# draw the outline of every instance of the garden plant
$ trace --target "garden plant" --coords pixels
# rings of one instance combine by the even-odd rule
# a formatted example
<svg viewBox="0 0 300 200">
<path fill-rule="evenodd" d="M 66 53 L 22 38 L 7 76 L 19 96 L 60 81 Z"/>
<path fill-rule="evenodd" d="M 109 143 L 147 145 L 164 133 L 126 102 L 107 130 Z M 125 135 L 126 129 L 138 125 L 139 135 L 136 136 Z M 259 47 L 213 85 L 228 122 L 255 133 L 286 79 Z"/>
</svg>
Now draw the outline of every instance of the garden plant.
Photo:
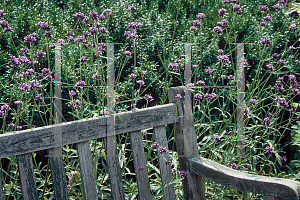
<svg viewBox="0 0 300 200">
<path fill-rule="evenodd" d="M 62 118 L 64 122 L 107 115 L 107 43 L 114 43 L 115 97 L 115 113 L 124 112 L 168 103 L 167 91 L 171 87 L 185 85 L 184 73 L 186 60 L 184 43 L 191 43 L 192 58 L 191 62 L 192 74 L 190 87 L 193 95 L 193 116 L 200 155 L 237 170 L 253 174 L 284 178 L 299 181 L 300 177 L 300 133 L 299 74 L 300 70 L 299 45 L 299 15 L 297 11 L 300 4 L 286 0 L 218 0 L 214 1 L 198 0 L 132 0 L 108 1 L 92 0 L 80 1 L 68 0 L 59 2 L 51 0 L 10 1 L 6 0 L 0 4 L 0 130 L 1 134 L 54 124 L 55 48 L 58 42 L 61 46 Z M 179 168 L 173 129 L 168 126 L 167 130 L 168 142 L 168 153 L 154 141 L 153 129 L 147 129 L 142 132 L 147 164 L 147 169 L 137 169 L 148 171 L 153 199 L 162 199 L 163 192 L 158 169 L 157 153 L 166 153 L 170 155 L 171 162 L 166 164 L 172 166 L 176 195 L 178 199 L 183 199 L 182 181 L 186 173 Z M 237 85 L 237 52 L 237 43 L 244 43 L 245 99 L 243 112 L 245 119 L 245 157 L 237 156 L 237 134 L 236 130 L 237 96 L 237 88 L 228 86 Z M 138 193 L 131 153 L 129 133 L 116 136 L 124 188 L 127 199 L 138 199 Z M 91 141 L 91 148 L 99 199 L 111 199 L 109 179 L 106 166 L 104 141 L 99 139 Z M 79 169 L 78 156 L 74 145 L 62 146 L 70 199 L 83 199 Z M 45 151 L 33 153 L 34 168 L 38 194 L 40 199 L 54 199 L 49 163 Z M 16 157 L 1 160 L 1 169 L 6 199 L 22 199 L 21 187 Z M 262 199 L 262 195 L 238 191 L 216 184 L 204 178 L 207 199 Z"/>
</svg>

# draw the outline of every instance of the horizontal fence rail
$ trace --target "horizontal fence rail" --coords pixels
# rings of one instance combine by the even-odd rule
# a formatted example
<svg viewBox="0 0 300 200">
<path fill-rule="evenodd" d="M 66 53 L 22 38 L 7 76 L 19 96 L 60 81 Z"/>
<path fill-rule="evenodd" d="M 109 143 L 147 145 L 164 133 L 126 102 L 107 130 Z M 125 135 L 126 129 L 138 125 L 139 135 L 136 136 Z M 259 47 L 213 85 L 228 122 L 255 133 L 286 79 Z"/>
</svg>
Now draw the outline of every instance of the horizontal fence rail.
<svg viewBox="0 0 300 200">
<path fill-rule="evenodd" d="M 54 148 L 58 147 L 54 140 L 54 132 L 58 127 L 62 132 L 62 145 L 67 145 L 106 137 L 106 122 L 107 116 L 100 116 L 102 117 L 97 117 L 63 123 L 58 125 L 52 125 L 25 130 L 7 133 L 0 135 L 0 153 L 1 151 L 0 159 L 22 154 Z M 176 108 L 176 103 L 170 103 L 168 104 L 135 110 L 124 113 L 113 114 L 113 118 L 115 115 L 115 135 L 140 130 L 151 127 L 155 127 L 167 124 L 171 124 L 175 122 Z M 176 121 L 178 123 L 178 116 Z"/>
</svg>

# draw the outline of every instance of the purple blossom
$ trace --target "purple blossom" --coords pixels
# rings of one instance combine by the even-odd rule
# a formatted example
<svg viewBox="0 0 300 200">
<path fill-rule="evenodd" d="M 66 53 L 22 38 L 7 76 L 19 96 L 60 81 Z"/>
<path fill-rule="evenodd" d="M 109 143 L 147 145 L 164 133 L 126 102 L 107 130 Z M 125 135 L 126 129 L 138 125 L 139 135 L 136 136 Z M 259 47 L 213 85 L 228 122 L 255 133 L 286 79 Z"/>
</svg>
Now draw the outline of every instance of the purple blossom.
<svg viewBox="0 0 300 200">
<path fill-rule="evenodd" d="M 45 54 L 47 53 L 40 51 L 39 50 L 35 56 L 37 58 L 45 58 Z"/>
<path fill-rule="evenodd" d="M 37 89 L 41 88 L 41 84 L 40 86 L 39 83 L 35 80 L 31 80 L 33 81 L 30 81 L 29 89 L 27 90 L 33 90 L 37 88 L 39 88 Z"/>
<path fill-rule="evenodd" d="M 19 86 L 19 90 L 22 91 L 26 90 L 30 87 L 25 83 L 21 83 Z"/>
<path fill-rule="evenodd" d="M 85 43 L 86 41 L 84 36 L 80 36 L 78 37 L 73 41 L 77 42 L 81 42 Z"/>
<path fill-rule="evenodd" d="M 20 51 L 24 54 L 26 54 L 29 50 L 29 49 L 25 47 L 26 48 L 21 48 Z"/>
<path fill-rule="evenodd" d="M 128 38 L 134 39 L 138 39 L 138 35 L 133 33 L 129 35 Z"/>
<path fill-rule="evenodd" d="M 158 145 L 157 141 L 156 143 L 155 141 L 151 146 L 151 148 L 156 148 Z"/>
<path fill-rule="evenodd" d="M 282 8 L 278 5 L 273 5 L 272 7 L 273 9 L 277 9 L 280 10 Z"/>
<path fill-rule="evenodd" d="M 136 82 L 144 86 L 145 84 L 146 83 L 142 80 L 139 80 Z"/>
<path fill-rule="evenodd" d="M 273 59 L 277 59 L 278 58 L 278 54 L 276 53 L 275 52 L 272 56 Z"/>
<path fill-rule="evenodd" d="M 4 10 L 0 10 L 0 18 L 4 17 L 6 14 L 5 15 Z"/>
<path fill-rule="evenodd" d="M 130 57 L 131 53 L 130 51 L 125 51 L 124 53 L 125 55 L 129 55 Z"/>
<path fill-rule="evenodd" d="M 17 105 L 23 103 L 23 101 L 18 101 L 20 100 L 16 101 L 13 103 Z"/>
<path fill-rule="evenodd" d="M 203 99 L 203 95 L 202 95 L 198 93 L 196 93 L 195 96 L 195 100 L 197 100 L 198 101 Z"/>
<path fill-rule="evenodd" d="M 24 56 L 21 56 L 18 58 L 21 63 L 30 64 L 31 62 L 28 58 Z"/>
<path fill-rule="evenodd" d="M 62 39 L 58 39 L 57 43 L 61 44 L 63 47 L 65 45 L 65 41 Z"/>
<path fill-rule="evenodd" d="M 222 8 L 219 10 L 219 16 L 224 16 L 226 13 L 226 9 Z"/>
<path fill-rule="evenodd" d="M 105 13 L 109 13 L 109 15 L 112 15 L 112 11 L 110 9 L 106 9 L 102 12 L 103 16 Z"/>
<path fill-rule="evenodd" d="M 220 141 L 220 137 L 217 135 L 212 138 L 215 139 L 218 143 Z"/>
<path fill-rule="evenodd" d="M 272 21 L 272 20 L 271 16 L 267 16 L 263 19 L 265 19 L 265 21 Z"/>
<path fill-rule="evenodd" d="M 249 116 L 253 116 L 249 113 L 249 109 L 246 107 L 244 107 L 244 115 L 245 117 Z"/>
<path fill-rule="evenodd" d="M 196 16 L 197 18 L 204 19 L 206 15 L 203 13 L 198 13 Z"/>
<path fill-rule="evenodd" d="M 98 30 L 102 33 L 107 33 L 107 31 L 105 27 L 102 27 Z"/>
<path fill-rule="evenodd" d="M 181 98 L 183 97 L 179 94 L 178 94 L 174 97 L 177 98 Z"/>
<path fill-rule="evenodd" d="M 239 10 L 240 9 L 240 5 L 236 4 L 234 4 L 233 9 L 234 10 Z"/>
<path fill-rule="evenodd" d="M 289 28 L 294 29 L 296 26 L 296 24 L 293 24 L 289 26 L 291 27 Z"/>
<path fill-rule="evenodd" d="M 129 12 L 137 9 L 136 8 L 134 5 L 133 5 L 129 6 L 129 8 L 127 10 L 127 12 Z"/>
<path fill-rule="evenodd" d="M 86 31 L 85 30 L 83 34 L 84 38 L 86 38 L 91 35 Z"/>
<path fill-rule="evenodd" d="M 222 19 L 221 22 L 217 22 L 217 25 L 224 26 L 222 27 L 227 27 L 229 22 L 227 19 Z"/>
<path fill-rule="evenodd" d="M 192 20 L 191 23 L 194 27 L 195 26 L 201 27 L 203 25 L 198 21 L 200 20 Z"/>
<path fill-rule="evenodd" d="M 186 177 L 187 173 L 183 170 L 180 172 L 179 171 L 179 175 L 183 178 Z"/>
<path fill-rule="evenodd" d="M 282 59 L 281 58 L 278 62 L 278 64 L 283 65 L 285 65 L 286 64 L 284 60 Z"/>
<path fill-rule="evenodd" d="M 42 98 L 41 94 L 37 94 L 36 97 L 36 101 L 38 101 L 38 102 L 42 100 Z"/>
<path fill-rule="evenodd" d="M 66 37 L 67 36 L 74 36 L 74 33 L 70 31 L 67 31 Z"/>
<path fill-rule="evenodd" d="M 71 101 L 68 105 L 70 108 L 73 104 L 73 108 L 76 109 L 80 109 L 81 107 L 79 104 L 79 100 L 73 100 L 75 101 Z"/>
<path fill-rule="evenodd" d="M 234 80 L 236 78 L 232 75 L 229 75 L 228 78 L 230 80 Z"/>
<path fill-rule="evenodd" d="M 131 34 L 131 32 L 129 31 L 125 31 L 124 33 L 124 37 L 129 37 Z"/>
<path fill-rule="evenodd" d="M 261 41 L 261 45 L 262 44 L 270 45 L 271 44 L 271 40 L 267 39 L 269 38 L 265 38 Z"/>
<path fill-rule="evenodd" d="M 170 165 L 171 163 L 171 161 L 166 161 L 166 165 Z"/>
<path fill-rule="evenodd" d="M 80 81 L 82 80 L 78 81 L 75 85 L 76 86 L 86 86 L 86 85 L 85 81 Z"/>
<path fill-rule="evenodd" d="M 49 47 L 49 48 L 54 49 L 55 48 L 55 44 L 51 44 Z"/>
<path fill-rule="evenodd" d="M 274 71 L 274 66 L 273 68 L 272 64 L 269 64 L 265 66 L 272 71 Z"/>
<path fill-rule="evenodd" d="M 273 114 L 269 113 L 268 115 L 269 117 L 273 117 Z"/>
<path fill-rule="evenodd" d="M 53 37 L 51 33 L 51 32 L 48 31 L 44 34 L 42 35 L 48 38 L 52 38 Z"/>
<path fill-rule="evenodd" d="M 260 22 L 260 26 L 266 26 L 266 22 L 265 21 L 261 21 L 263 22 Z"/>
<path fill-rule="evenodd" d="M 46 23 L 42 22 L 39 22 L 38 25 L 42 30 L 49 31 L 52 27 L 53 26 L 49 26 L 47 22 Z"/>
<path fill-rule="evenodd" d="M 91 33 L 91 35 L 96 35 L 97 31 L 97 28 L 93 27 L 90 27 L 89 29 Z"/>
<path fill-rule="evenodd" d="M 205 82 L 201 80 L 200 79 L 197 83 L 196 81 L 196 85 L 199 85 L 197 84 L 201 85 L 205 85 Z"/>
<path fill-rule="evenodd" d="M 232 3 L 236 3 L 238 1 L 236 0 L 231 0 Z"/>
<path fill-rule="evenodd" d="M 264 149 L 266 149 L 268 153 L 272 153 L 273 152 L 273 148 L 269 146 L 268 146 Z"/>
<path fill-rule="evenodd" d="M 105 17 L 102 13 L 99 17 L 100 20 L 103 21 L 104 21 Z"/>
<path fill-rule="evenodd" d="M 209 74 L 213 73 L 213 70 L 211 68 L 209 68 L 205 71 L 208 72 Z"/>
<path fill-rule="evenodd" d="M 175 173 L 177 170 L 174 168 L 172 168 L 172 172 Z"/>
<path fill-rule="evenodd" d="M 135 22 L 130 22 L 129 24 L 128 22 L 128 27 L 126 28 L 133 29 L 139 29 L 141 25 L 141 23 Z"/>
<path fill-rule="evenodd" d="M 146 74 L 146 71 L 141 71 L 141 74 L 144 75 Z"/>
<path fill-rule="evenodd" d="M 128 75 L 130 79 L 134 79 L 136 76 L 136 74 L 132 73 L 129 75 Z"/>
<path fill-rule="evenodd" d="M 89 41 L 87 45 L 86 43 L 87 46 L 91 48 L 91 47 L 95 46 L 90 42 Z"/>
<path fill-rule="evenodd" d="M 222 32 L 222 31 L 221 27 L 217 26 L 215 28 L 214 26 L 213 32 L 215 32 L 219 34 L 223 33 Z"/>
<path fill-rule="evenodd" d="M 89 18 L 87 17 L 86 17 L 81 21 L 84 23 L 88 23 L 89 22 Z"/>
<path fill-rule="evenodd" d="M 254 99 L 250 99 L 249 104 L 252 105 L 250 104 L 256 105 L 257 103 L 258 102 Z"/>
<path fill-rule="evenodd" d="M 191 26 L 190 29 L 192 31 L 197 31 L 197 28 L 195 26 Z"/>
<path fill-rule="evenodd" d="M 293 55 L 289 55 L 289 58 L 294 58 L 294 56 Z"/>
<path fill-rule="evenodd" d="M 91 18 L 95 20 L 98 18 L 98 13 L 94 11 L 92 11 L 89 13 Z"/>
<path fill-rule="evenodd" d="M 294 50 L 296 48 L 292 46 L 289 47 L 290 50 Z"/>
<path fill-rule="evenodd" d="M 223 52 L 222 48 L 221 50 L 220 48 L 218 51 L 219 54 L 222 54 Z"/>
<path fill-rule="evenodd" d="M 33 33 L 29 35 L 24 37 L 24 42 L 27 43 L 35 42 L 38 40 L 36 39 L 39 35 L 35 33 Z"/>
<path fill-rule="evenodd" d="M 154 100 L 152 96 L 150 95 L 146 95 L 145 100 L 150 102 Z"/>
<path fill-rule="evenodd" d="M 271 12 L 270 11 L 268 7 L 264 5 L 260 5 L 259 8 L 259 10 L 267 12 Z"/>
<path fill-rule="evenodd" d="M 73 14 L 73 17 L 79 19 L 84 19 L 85 18 L 84 14 L 80 12 L 75 12 L 77 13 Z"/>
<path fill-rule="evenodd" d="M 229 0 L 224 0 L 223 2 L 222 0 L 222 4 L 230 3 Z"/>
<path fill-rule="evenodd" d="M 158 150 L 162 155 L 164 152 L 168 152 L 167 148 L 165 147 L 160 146 L 158 149 Z"/>
<path fill-rule="evenodd" d="M 50 74 L 51 72 L 49 68 L 44 68 L 42 71 L 43 74 L 46 75 Z"/>
<path fill-rule="evenodd" d="M 221 62 L 230 63 L 228 56 L 224 55 L 220 55 L 217 57 Z"/>
<path fill-rule="evenodd" d="M 252 170 L 252 166 L 248 164 L 247 166 L 246 164 L 246 168 L 249 168 L 247 169 Z"/>
<path fill-rule="evenodd" d="M 83 63 L 87 61 L 86 56 L 83 56 L 83 57 L 78 60 Z"/>
<path fill-rule="evenodd" d="M 270 120 L 267 116 L 264 120 L 266 126 L 270 126 L 271 121 Z"/>
<path fill-rule="evenodd" d="M 1 106 L 1 110 L 6 110 L 10 109 L 8 104 L 5 104 Z"/>
<path fill-rule="evenodd" d="M 142 166 L 138 166 L 137 168 L 139 172 L 140 171 L 143 172 L 144 170 Z"/>
</svg>

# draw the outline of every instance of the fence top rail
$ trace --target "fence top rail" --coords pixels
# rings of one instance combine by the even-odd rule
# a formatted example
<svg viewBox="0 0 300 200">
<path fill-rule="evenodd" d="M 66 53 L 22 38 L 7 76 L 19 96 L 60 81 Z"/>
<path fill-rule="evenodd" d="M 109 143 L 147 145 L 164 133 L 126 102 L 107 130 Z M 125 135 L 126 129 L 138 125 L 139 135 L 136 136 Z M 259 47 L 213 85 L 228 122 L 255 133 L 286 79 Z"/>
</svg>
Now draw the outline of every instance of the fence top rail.
<svg viewBox="0 0 300 200">
<path fill-rule="evenodd" d="M 176 108 L 176 103 L 169 103 L 167 104 L 131 111 L 115 114 L 111 116 L 103 116 L 79 120 L 58 124 L 35 128 L 19 131 L 0 134 L 0 159 L 22 154 L 49 149 L 62 146 L 110 136 L 144 129 L 173 123 L 175 122 Z M 114 133 L 106 133 L 106 128 L 109 123 L 108 120 L 112 121 L 112 127 L 114 127 Z M 113 117 L 115 117 L 115 122 L 113 122 Z M 178 122 L 178 113 L 177 118 L 176 122 Z"/>
</svg>

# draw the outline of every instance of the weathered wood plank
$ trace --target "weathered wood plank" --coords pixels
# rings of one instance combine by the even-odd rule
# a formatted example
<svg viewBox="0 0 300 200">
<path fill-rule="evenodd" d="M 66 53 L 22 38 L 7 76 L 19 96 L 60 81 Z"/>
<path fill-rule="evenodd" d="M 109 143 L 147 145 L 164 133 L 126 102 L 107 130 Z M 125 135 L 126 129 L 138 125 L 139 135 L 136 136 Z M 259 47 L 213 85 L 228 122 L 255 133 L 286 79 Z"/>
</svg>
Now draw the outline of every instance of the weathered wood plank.
<svg viewBox="0 0 300 200">
<path fill-rule="evenodd" d="M 85 199 L 94 200 L 98 200 L 97 187 L 96 185 L 95 176 L 93 168 L 90 145 L 89 141 L 85 142 L 77 143 L 77 148 L 79 161 L 81 180 L 82 178 L 82 182 L 84 197 Z"/>
<path fill-rule="evenodd" d="M 38 196 L 36 186 L 33 168 L 32 153 L 27 153 L 29 154 L 19 155 L 17 157 L 18 163 L 18 167 L 20 175 L 21 183 L 22 187 L 22 191 L 23 199 L 26 200 L 38 200 Z"/>
<path fill-rule="evenodd" d="M 160 175 L 162 182 L 163 185 L 166 185 L 172 181 L 173 179 L 172 171 L 170 165 L 166 165 L 166 161 L 170 161 L 169 153 L 166 153 L 162 154 L 158 152 L 157 151 L 159 164 L 160 171 Z M 166 134 L 165 125 L 162 126 L 154 127 L 154 130 L 155 140 L 158 144 L 158 146 L 166 147 L 168 149 L 167 137 Z M 172 200 L 176 199 L 174 184 L 171 184 L 163 189 L 164 200 Z"/>
<path fill-rule="evenodd" d="M 97 117 L 59 124 L 62 128 L 62 145 L 56 143 L 54 139 L 54 125 L 52 125 L 36 128 L 20 131 L 12 132 L 4 134 L 0 134 L 0 151 L 1 153 L 0 158 L 5 158 L 17 155 L 43 150 L 86 141 L 106 137 L 106 119 L 105 115 L 100 117 Z M 122 119 L 124 123 L 116 116 L 115 119 L 115 135 L 119 134 L 134 131 L 140 130 L 151 127 L 174 123 L 174 118 L 176 110 L 176 104 L 167 104 L 158 106 L 131 111 L 124 113 L 117 113 Z"/>
<path fill-rule="evenodd" d="M 107 118 L 107 138 L 104 138 L 104 144 L 106 147 L 106 161 L 109 174 L 109 178 L 111 189 L 111 193 L 113 200 L 125 199 L 124 191 L 121 172 L 121 168 L 120 166 L 118 153 L 116 139 L 115 140 L 114 123 L 114 117 L 110 116 L 108 117 Z"/>
<path fill-rule="evenodd" d="M 69 199 L 67 185 L 66 175 L 64 165 L 62 152 L 62 148 L 60 147 L 56 147 L 58 148 L 55 148 L 47 150 L 48 154 L 48 158 L 49 160 L 52 178 L 54 194 L 55 194 L 55 198 L 61 200 L 67 200 Z"/>
<path fill-rule="evenodd" d="M 210 180 L 227 187 L 232 188 L 236 190 L 254 193 L 258 194 L 262 194 L 266 196 L 273 196 L 282 197 L 282 200 L 297 200 L 300 193 L 300 184 L 299 182 L 288 179 L 255 175 L 239 171 L 225 166 L 206 158 L 199 157 L 195 157 L 188 160 L 189 165 L 189 169 L 192 173 L 200 175 Z"/>
<path fill-rule="evenodd" d="M 205 189 L 202 177 L 198 175 L 191 173 L 188 169 L 187 163 L 188 159 L 194 157 L 199 156 L 198 148 L 197 144 L 197 140 L 193 123 L 193 120 L 191 104 L 191 89 L 187 90 L 183 85 L 179 87 L 171 87 L 168 92 L 168 98 L 170 103 L 177 103 L 177 115 L 179 118 L 179 123 L 176 123 L 175 136 L 176 146 L 178 154 L 180 169 L 186 171 L 187 175 L 183 180 L 184 198 L 187 200 L 192 199 L 205 200 Z M 179 98 L 174 97 L 179 94 L 183 97 Z M 183 99 L 185 95 L 185 100 Z"/>
<path fill-rule="evenodd" d="M 149 186 L 148 171 L 146 165 L 145 155 L 144 150 L 141 130 L 137 130 L 139 131 L 130 132 L 131 143 L 132 153 L 134 164 L 134 168 L 136 175 L 137 184 L 138 188 L 139 199 L 149 200 L 153 199 L 151 197 L 150 184 Z M 140 171 L 138 170 L 138 166 L 142 167 L 144 171 Z"/>
<path fill-rule="evenodd" d="M 2 167 L 1 158 L 0 160 L 1 167 L 0 176 L 0 199 L 5 199 L 4 196 L 3 186 L 2 179 Z"/>
</svg>

